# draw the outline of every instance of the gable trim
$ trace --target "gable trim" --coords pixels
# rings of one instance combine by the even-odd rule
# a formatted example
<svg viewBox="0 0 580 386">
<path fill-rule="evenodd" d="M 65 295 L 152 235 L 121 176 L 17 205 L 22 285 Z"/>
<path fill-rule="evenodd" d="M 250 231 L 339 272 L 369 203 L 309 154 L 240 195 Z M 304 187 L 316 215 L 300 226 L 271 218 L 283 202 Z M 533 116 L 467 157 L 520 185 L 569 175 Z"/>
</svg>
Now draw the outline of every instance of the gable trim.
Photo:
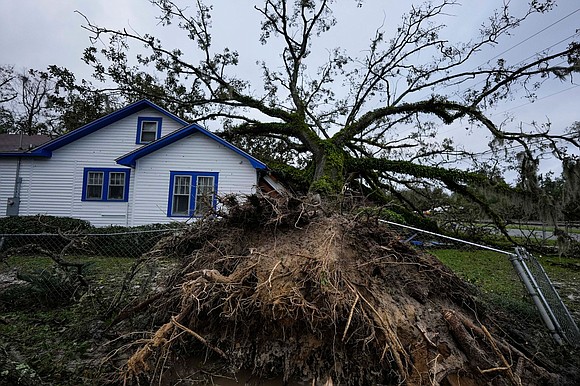
<svg viewBox="0 0 580 386">
<path fill-rule="evenodd" d="M 149 144 L 135 150 L 120 157 L 115 160 L 118 164 L 135 168 L 137 160 L 183 138 L 195 133 L 200 133 L 206 136 L 247 159 L 255 169 L 267 169 L 267 166 L 262 162 L 253 157 L 247 153 L 212 133 L 197 124 L 192 124 L 167 135 Z"/>
<path fill-rule="evenodd" d="M 23 157 L 50 157 L 52 153 L 44 151 L 41 151 L 37 153 L 25 152 L 0 152 L 0 158 L 5 158 L 16 157 L 20 158 Z"/>
<path fill-rule="evenodd" d="M 186 126 L 188 123 L 180 118 L 149 101 L 144 99 L 125 107 L 110 114 L 100 118 L 82 127 L 65 134 L 49 142 L 38 147 L 27 154 L 35 156 L 51 157 L 54 150 L 71 143 L 85 136 L 128 116 L 148 108 L 152 108 L 179 123 Z"/>
</svg>

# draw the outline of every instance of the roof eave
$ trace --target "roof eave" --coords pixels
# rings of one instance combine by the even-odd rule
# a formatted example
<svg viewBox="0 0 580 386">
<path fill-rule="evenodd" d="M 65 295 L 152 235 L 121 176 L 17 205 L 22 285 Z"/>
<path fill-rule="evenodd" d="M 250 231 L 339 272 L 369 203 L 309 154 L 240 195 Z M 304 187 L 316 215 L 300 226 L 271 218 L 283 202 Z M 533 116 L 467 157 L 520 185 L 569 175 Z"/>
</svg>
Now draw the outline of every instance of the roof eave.
<svg viewBox="0 0 580 386">
<path fill-rule="evenodd" d="M 20 152 L 22 153 L 16 152 L 0 152 L 0 157 L 4 158 L 4 157 L 8 158 L 19 157 L 40 157 L 49 158 L 52 156 L 52 152 L 40 151 L 42 152 Z"/>
<path fill-rule="evenodd" d="M 110 124 L 147 108 L 152 108 L 168 117 L 185 126 L 189 124 L 189 123 L 149 101 L 144 99 L 130 105 L 98 119 L 81 127 L 63 135 L 51 141 L 36 148 L 33 152 L 41 151 L 42 152 L 46 151 L 51 154 L 52 150 L 57 149 L 98 130 Z"/>
<path fill-rule="evenodd" d="M 196 132 L 199 132 L 207 136 L 247 159 L 253 168 L 264 170 L 268 169 L 266 164 L 263 163 L 252 156 L 200 126 L 196 124 L 191 124 L 151 143 L 124 155 L 115 160 L 118 164 L 135 168 L 137 159 L 141 158 L 168 145 L 188 136 Z"/>
</svg>

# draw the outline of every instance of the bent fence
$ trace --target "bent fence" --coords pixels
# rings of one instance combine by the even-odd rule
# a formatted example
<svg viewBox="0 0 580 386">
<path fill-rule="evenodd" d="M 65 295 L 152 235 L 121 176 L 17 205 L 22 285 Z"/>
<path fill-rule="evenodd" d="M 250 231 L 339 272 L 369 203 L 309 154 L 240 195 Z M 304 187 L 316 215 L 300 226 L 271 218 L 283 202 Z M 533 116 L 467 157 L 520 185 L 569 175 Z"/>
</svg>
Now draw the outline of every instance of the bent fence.
<svg viewBox="0 0 580 386">
<path fill-rule="evenodd" d="M 524 296 L 523 288 L 527 291 L 545 324 L 557 342 L 564 341 L 575 346 L 580 346 L 580 332 L 570 313 L 541 265 L 535 257 L 522 248 L 516 248 L 514 252 L 509 252 L 483 245 L 384 220 L 378 220 L 398 230 L 404 241 L 420 247 L 433 248 L 431 252 L 449 249 L 455 252 L 459 249 L 465 251 L 469 248 L 484 250 L 503 256 L 505 261 L 511 263 L 513 270 L 507 266 L 492 273 L 513 275 L 508 280 L 519 280 L 524 284 L 518 288 L 523 293 L 498 294 L 500 298 Z M 58 233 L 26 234 L 0 234 L 0 259 L 8 255 L 27 256 L 44 255 L 63 259 L 67 257 L 118 257 L 137 258 L 150 251 L 163 237 L 181 230 L 174 228 L 111 233 L 65 234 Z M 484 280 L 490 279 L 485 277 L 474 277 L 473 281 Z"/>
<path fill-rule="evenodd" d="M 404 241 L 420 247 L 444 249 L 465 249 L 466 247 L 479 249 L 502 255 L 510 262 L 513 267 L 512 275 L 516 275 L 522 283 L 524 288 L 528 293 L 542 320 L 554 338 L 559 343 L 566 342 L 573 346 L 580 347 L 580 331 L 568 309 L 560 297 L 539 261 L 531 254 L 523 248 L 519 247 L 515 248 L 514 252 L 508 252 L 495 248 L 428 231 L 413 227 L 384 220 L 378 220 L 397 229 L 402 235 Z"/>
</svg>

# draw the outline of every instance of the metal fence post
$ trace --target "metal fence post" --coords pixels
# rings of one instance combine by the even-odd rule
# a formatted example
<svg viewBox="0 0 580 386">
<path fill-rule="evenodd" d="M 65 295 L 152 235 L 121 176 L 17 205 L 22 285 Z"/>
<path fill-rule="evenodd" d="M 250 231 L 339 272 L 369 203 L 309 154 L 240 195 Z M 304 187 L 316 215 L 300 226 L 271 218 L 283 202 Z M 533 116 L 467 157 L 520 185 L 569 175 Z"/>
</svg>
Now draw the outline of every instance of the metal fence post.
<svg viewBox="0 0 580 386">
<path fill-rule="evenodd" d="M 534 283 L 526 271 L 522 263 L 522 258 L 518 253 L 510 255 L 510 261 L 532 299 L 539 313 L 542 320 L 552 335 L 555 341 L 559 344 L 563 344 L 562 338 L 554 322 L 553 317 L 550 316 L 543 300 L 542 301 L 538 287 Z"/>
</svg>

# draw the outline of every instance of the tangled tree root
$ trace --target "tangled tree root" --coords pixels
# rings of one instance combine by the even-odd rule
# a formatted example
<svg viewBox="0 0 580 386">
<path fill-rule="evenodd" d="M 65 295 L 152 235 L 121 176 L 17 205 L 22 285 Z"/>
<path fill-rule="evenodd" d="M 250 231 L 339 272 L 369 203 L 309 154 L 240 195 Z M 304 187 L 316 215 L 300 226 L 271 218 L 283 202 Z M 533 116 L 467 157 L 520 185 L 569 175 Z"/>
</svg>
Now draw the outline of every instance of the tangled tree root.
<svg viewBox="0 0 580 386">
<path fill-rule="evenodd" d="M 232 375 L 241 369 L 248 369 L 255 377 L 279 377 L 282 382 L 305 381 L 313 384 L 458 385 L 536 385 L 561 383 L 558 376 L 543 368 L 489 330 L 472 312 L 476 308 L 468 289 L 455 275 L 433 257 L 416 251 L 404 244 L 387 228 L 374 222 L 362 222 L 342 216 L 306 218 L 302 212 L 301 226 L 256 227 L 217 221 L 213 224 L 215 233 L 202 232 L 203 241 L 193 235 L 183 236 L 195 245 L 181 270 L 167 286 L 170 295 L 157 298 L 151 302 L 163 320 L 161 326 L 129 359 L 124 366 L 123 377 L 125 383 L 171 383 L 175 368 L 183 357 L 210 358 L 221 365 L 219 375 Z M 189 367 L 190 373 L 200 372 L 203 366 Z"/>
</svg>

